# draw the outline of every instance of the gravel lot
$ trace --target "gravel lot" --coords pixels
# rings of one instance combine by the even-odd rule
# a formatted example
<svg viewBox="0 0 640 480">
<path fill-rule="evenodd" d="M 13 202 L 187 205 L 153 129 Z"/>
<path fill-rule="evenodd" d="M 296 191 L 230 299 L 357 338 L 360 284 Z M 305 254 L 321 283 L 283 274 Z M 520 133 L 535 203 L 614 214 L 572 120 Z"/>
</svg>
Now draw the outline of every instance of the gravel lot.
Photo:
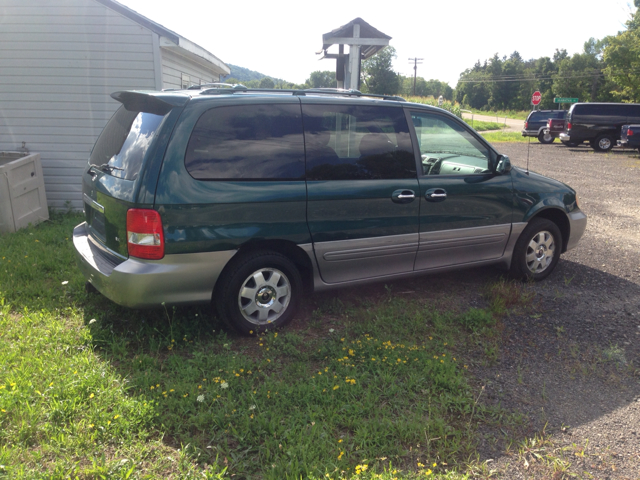
<svg viewBox="0 0 640 480">
<path fill-rule="evenodd" d="M 514 410 L 527 413 L 531 433 L 546 431 L 550 442 L 529 448 L 544 456 L 551 455 L 560 461 L 555 470 L 565 469 L 581 478 L 640 479 L 640 210 L 640 155 L 630 150 L 599 154 L 587 147 L 569 148 L 557 143 L 544 146 L 533 140 L 530 144 L 497 144 L 497 150 L 508 155 L 515 166 L 526 167 L 528 155 L 530 170 L 565 182 L 579 192 L 581 209 L 588 215 L 588 228 L 578 247 L 562 256 L 555 272 L 545 281 L 526 287 L 534 291 L 538 314 L 512 317 L 505 321 L 504 346 L 496 366 L 476 373 L 486 386 L 488 400 L 498 402 Z M 534 451 L 524 457 L 509 454 L 493 432 L 487 432 L 480 452 L 482 460 L 494 460 L 488 464 L 509 478 L 565 478 L 565 474 L 548 477 L 554 469 L 537 459 Z"/>
</svg>

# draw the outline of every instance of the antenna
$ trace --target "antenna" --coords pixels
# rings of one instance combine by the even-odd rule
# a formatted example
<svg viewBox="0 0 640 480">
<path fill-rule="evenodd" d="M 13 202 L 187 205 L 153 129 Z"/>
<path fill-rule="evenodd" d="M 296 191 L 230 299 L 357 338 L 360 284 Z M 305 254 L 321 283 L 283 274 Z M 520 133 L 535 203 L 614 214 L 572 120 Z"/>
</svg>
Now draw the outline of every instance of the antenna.
<svg viewBox="0 0 640 480">
<path fill-rule="evenodd" d="M 527 157 L 526 174 L 529 175 L 529 156 L 530 148 L 531 138 L 529 135 L 528 140 Z"/>
</svg>

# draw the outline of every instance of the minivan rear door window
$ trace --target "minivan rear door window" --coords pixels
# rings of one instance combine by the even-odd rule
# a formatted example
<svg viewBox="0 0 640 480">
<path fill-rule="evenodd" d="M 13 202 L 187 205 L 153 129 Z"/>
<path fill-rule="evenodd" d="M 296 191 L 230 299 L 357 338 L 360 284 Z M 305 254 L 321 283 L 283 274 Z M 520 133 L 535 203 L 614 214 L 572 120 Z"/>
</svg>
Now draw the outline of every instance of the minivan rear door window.
<svg viewBox="0 0 640 480">
<path fill-rule="evenodd" d="M 109 175 L 127 180 L 135 180 L 139 175 L 144 157 L 164 116 L 148 113 L 127 110 L 121 106 L 108 123 L 98 140 L 90 156 L 90 164 Z"/>
</svg>

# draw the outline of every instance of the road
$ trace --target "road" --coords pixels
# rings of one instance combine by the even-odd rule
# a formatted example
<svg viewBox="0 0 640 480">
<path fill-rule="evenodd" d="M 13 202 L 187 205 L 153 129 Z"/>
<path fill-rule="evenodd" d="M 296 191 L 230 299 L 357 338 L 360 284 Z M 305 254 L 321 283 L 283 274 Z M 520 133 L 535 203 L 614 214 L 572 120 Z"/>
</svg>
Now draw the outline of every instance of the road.
<svg viewBox="0 0 640 480">
<path fill-rule="evenodd" d="M 484 122 L 494 122 L 503 124 L 507 124 L 506 125 L 505 131 L 521 131 L 524 124 L 524 120 L 506 118 L 493 115 L 472 114 L 468 113 L 463 113 L 463 119 L 471 119 L 473 115 L 473 120 L 483 121 Z"/>
</svg>

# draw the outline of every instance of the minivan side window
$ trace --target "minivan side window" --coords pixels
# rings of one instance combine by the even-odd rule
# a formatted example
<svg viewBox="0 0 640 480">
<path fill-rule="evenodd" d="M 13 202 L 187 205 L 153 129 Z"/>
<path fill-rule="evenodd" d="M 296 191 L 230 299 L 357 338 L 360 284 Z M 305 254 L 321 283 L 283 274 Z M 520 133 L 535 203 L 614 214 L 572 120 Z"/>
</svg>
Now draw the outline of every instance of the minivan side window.
<svg viewBox="0 0 640 480">
<path fill-rule="evenodd" d="M 462 175 L 490 173 L 489 150 L 467 129 L 454 120 L 443 115 L 413 111 L 411 115 L 415 130 L 422 160 L 422 175 Z"/>
<path fill-rule="evenodd" d="M 185 156 L 185 166 L 190 175 L 197 180 L 297 180 L 304 179 L 304 147 L 300 109 L 300 105 L 288 104 L 222 106 L 208 110 L 198 120 L 189 140 Z"/>
<path fill-rule="evenodd" d="M 96 143 L 90 155 L 90 164 L 98 166 L 108 165 L 103 171 L 110 175 L 127 180 L 135 180 L 139 174 L 144 157 L 164 116 L 154 114 L 127 110 L 122 105 L 109 121 Z"/>
<path fill-rule="evenodd" d="M 306 105 L 302 106 L 305 136 L 307 180 L 351 180 L 416 178 L 416 164 L 411 144 L 409 130 L 403 109 L 391 107 L 340 105 L 321 105 Z"/>
</svg>

